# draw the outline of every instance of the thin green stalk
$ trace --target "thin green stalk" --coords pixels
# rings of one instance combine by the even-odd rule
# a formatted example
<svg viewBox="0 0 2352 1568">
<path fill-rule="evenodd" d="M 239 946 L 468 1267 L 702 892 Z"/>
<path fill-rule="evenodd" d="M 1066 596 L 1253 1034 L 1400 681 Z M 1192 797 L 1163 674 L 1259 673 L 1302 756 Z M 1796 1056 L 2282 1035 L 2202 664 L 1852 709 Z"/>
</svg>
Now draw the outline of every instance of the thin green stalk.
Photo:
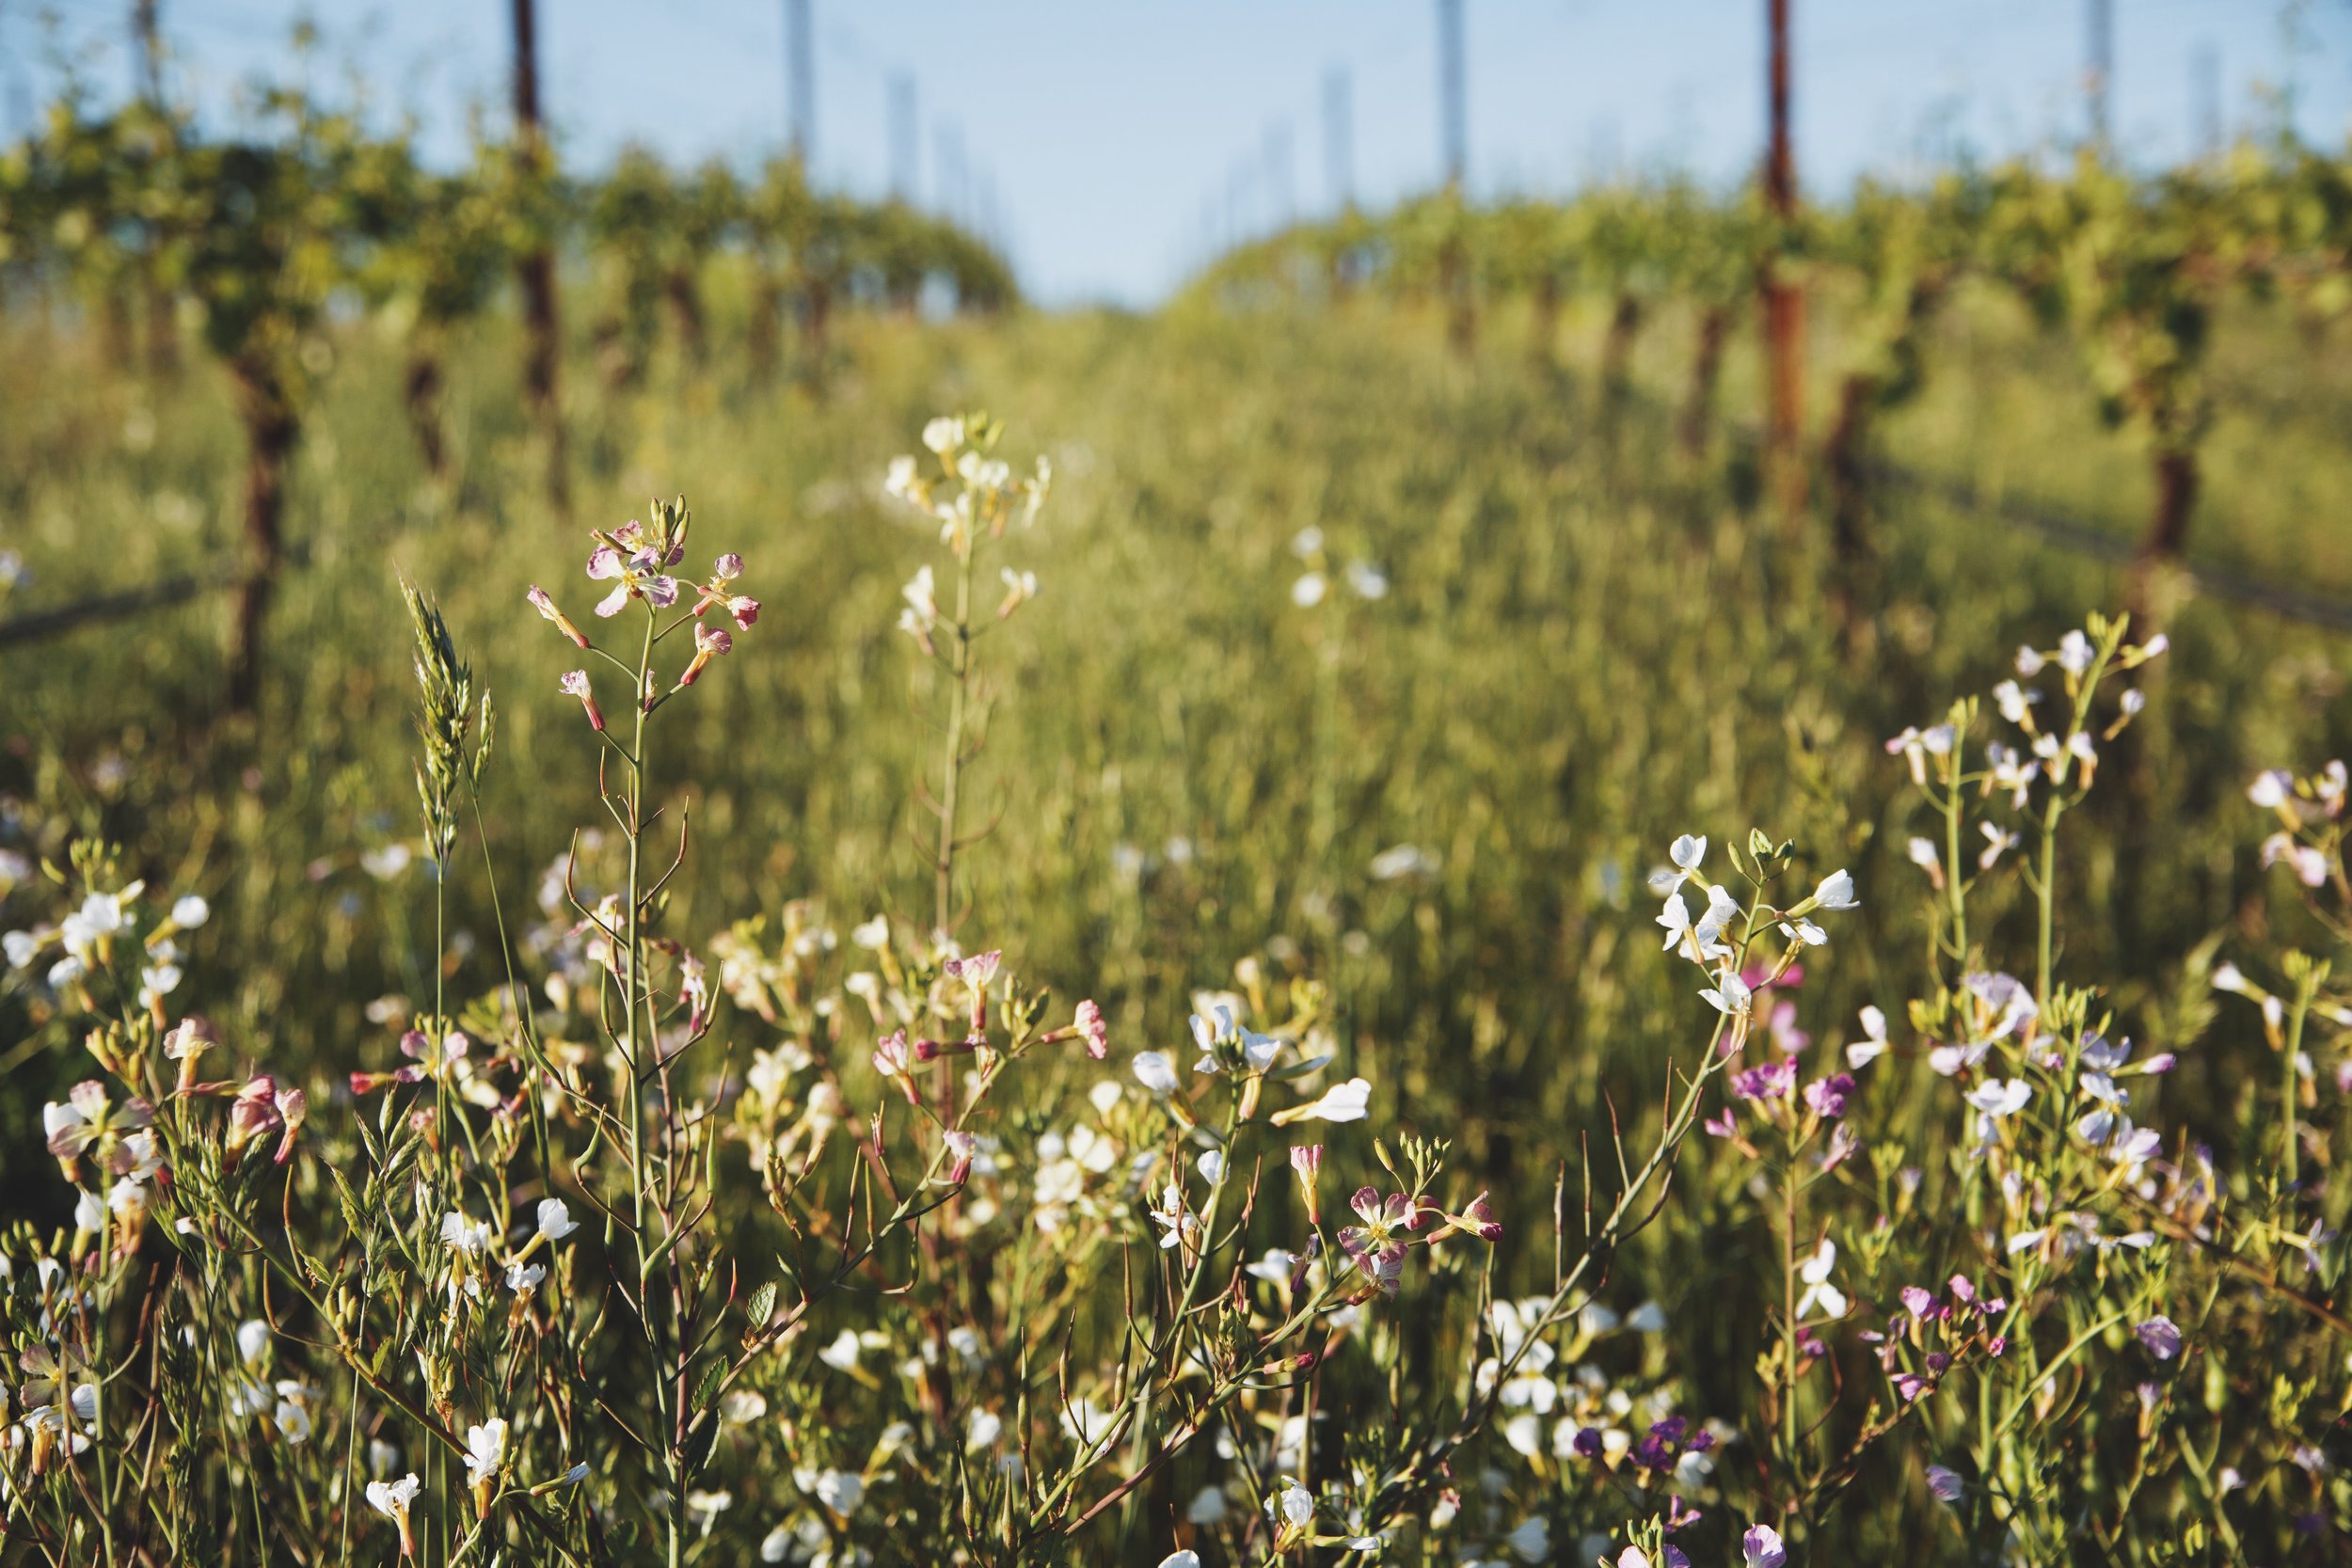
<svg viewBox="0 0 2352 1568">
<path fill-rule="evenodd" d="M 954 676 L 938 813 L 940 827 L 935 861 L 934 929 L 946 932 L 953 915 L 953 875 L 960 787 L 971 668 L 970 601 L 974 540 L 959 554 L 952 673 Z"/>
<path fill-rule="evenodd" d="M 1796 1301 L 1797 1258 L 1798 1178 L 1793 1154 L 1784 1169 L 1784 1307 L 1783 1349 L 1785 1386 L 1783 1400 L 1783 1442 L 1789 1463 L 1794 1465 L 1799 1440 L 1799 1418 L 1797 1407 L 1800 1354 Z"/>
<path fill-rule="evenodd" d="M 1963 771 L 1961 762 L 1965 736 L 1955 736 L 1946 810 L 1947 892 L 1952 927 L 1950 953 L 1955 964 L 1964 969 L 1967 961 L 1968 942 L 1963 865 L 1961 857 L 1962 822 L 1964 813 L 1962 794 Z"/>
<path fill-rule="evenodd" d="M 2043 807 L 2040 850 L 2040 863 L 2036 889 L 2038 904 L 2037 971 L 2036 998 L 2045 1009 L 2050 1004 L 2053 965 L 2055 864 L 2057 828 L 2064 808 L 2061 800 L 2054 791 Z"/>
<path fill-rule="evenodd" d="M 2297 977 L 2296 993 L 2289 1017 L 2283 1053 L 2281 1102 L 2282 1168 L 2284 1188 L 2290 1192 L 2299 1184 L 2299 1140 L 2296 1128 L 2296 1104 L 2299 1087 L 2299 1059 L 2306 1018 L 2312 1003 L 2318 977 L 2308 966 Z"/>
</svg>

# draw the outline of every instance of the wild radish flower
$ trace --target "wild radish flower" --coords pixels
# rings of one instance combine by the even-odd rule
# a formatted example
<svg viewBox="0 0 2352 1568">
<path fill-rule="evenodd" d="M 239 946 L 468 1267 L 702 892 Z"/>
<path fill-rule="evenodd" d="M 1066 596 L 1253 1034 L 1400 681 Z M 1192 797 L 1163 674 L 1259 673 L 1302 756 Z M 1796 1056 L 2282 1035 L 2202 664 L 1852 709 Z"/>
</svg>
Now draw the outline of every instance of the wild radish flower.
<svg viewBox="0 0 2352 1568">
<path fill-rule="evenodd" d="M 1290 594 L 1293 603 L 1300 609 L 1311 609 L 1323 602 L 1327 591 L 1327 582 L 1321 572 L 1310 571 L 1300 576 L 1293 584 Z"/>
<path fill-rule="evenodd" d="M 1163 1230 L 1158 1245 L 1163 1250 L 1174 1249 L 1181 1242 L 1189 1242 L 1199 1229 L 1198 1219 L 1188 1211 L 1181 1185 L 1172 1180 L 1167 1185 L 1159 1201 L 1150 1211 L 1152 1220 Z"/>
<path fill-rule="evenodd" d="M 2082 630 L 2076 629 L 2066 632 L 2055 656 L 2061 669 L 2070 676 L 2078 676 L 2088 672 L 2095 657 L 2095 649 Z"/>
<path fill-rule="evenodd" d="M 1164 1053 L 1143 1051 L 1133 1058 L 1133 1071 L 1138 1082 L 1154 1095 L 1166 1096 L 1173 1093 L 1178 1088 L 1178 1081 L 1172 1062 Z"/>
<path fill-rule="evenodd" d="M 1700 876 L 1699 867 L 1705 856 L 1708 841 L 1706 835 L 1678 835 L 1672 843 L 1669 851 L 1671 869 L 1662 869 L 1652 874 L 1648 884 L 1662 896 L 1674 894 L 1685 880 Z"/>
<path fill-rule="evenodd" d="M 560 632 L 583 650 L 591 646 L 589 640 L 555 603 L 550 595 L 536 583 L 529 587 L 526 597 L 544 618 L 553 624 Z"/>
<path fill-rule="evenodd" d="M 1339 1237 L 1340 1249 L 1368 1275 L 1375 1275 L 1373 1264 L 1401 1262 L 1406 1254 L 1411 1235 L 1421 1227 L 1423 1211 L 1406 1194 L 1395 1193 L 1383 1199 L 1375 1188 L 1366 1185 L 1353 1196 L 1350 1205 L 1362 1224 L 1342 1228 Z"/>
<path fill-rule="evenodd" d="M 921 434 L 922 445 L 944 459 L 962 446 L 966 437 L 966 421 L 961 417 L 940 416 L 927 421 Z"/>
<path fill-rule="evenodd" d="M 1077 1003 L 1073 1026 L 1079 1036 L 1085 1039 L 1088 1054 L 1094 1060 L 1106 1060 L 1108 1042 L 1107 1025 L 1097 1004 L 1090 998 Z"/>
<path fill-rule="evenodd" d="M 920 1103 L 911 1074 L 914 1062 L 914 1052 L 902 1028 L 882 1040 L 872 1053 L 871 1062 L 878 1073 L 898 1085 L 910 1104 Z"/>
<path fill-rule="evenodd" d="M 1848 871 L 1841 868 L 1822 879 L 1818 885 L 1812 899 L 1813 906 L 1822 910 L 1833 911 L 1851 910 L 1858 907 L 1852 879 Z"/>
<path fill-rule="evenodd" d="M 1157 1568 L 1200 1568 L 1201 1560 L 1196 1552 L 1187 1549 L 1175 1552 L 1163 1559 Z M 1212 1487 L 1204 1491 L 1202 1497 L 1214 1495 L 1218 1498 L 1216 1518 L 1222 1519 L 1223 1495 Z M 1201 1499 L 1196 1497 L 1193 1507 L 1196 1512 Z M 1194 1517 L 1191 1522 L 1200 1523 L 1205 1522 Z"/>
<path fill-rule="evenodd" d="M 1716 1010 L 1735 1022 L 1744 1021 L 1749 1015 L 1754 993 L 1738 974 L 1726 968 L 1717 978 L 1717 987 L 1700 991 L 1699 995 Z"/>
<path fill-rule="evenodd" d="M 2024 1080 L 2011 1078 L 2008 1080 L 1989 1080 L 1965 1095 L 1966 1102 L 1988 1117 L 1995 1119 L 2012 1115 L 2023 1109 L 2032 1097 L 2032 1088 Z"/>
<path fill-rule="evenodd" d="M 1907 858 L 1928 874 L 1932 886 L 1940 890 L 1945 884 L 1940 850 L 1933 841 L 1922 836 L 1913 836 L 1908 841 L 1906 848 Z"/>
<path fill-rule="evenodd" d="M 2182 1331 L 2167 1317 L 2160 1315 L 2137 1324 L 2133 1332 L 2149 1353 L 2160 1361 L 2169 1360 L 2180 1352 L 2183 1342 Z"/>
<path fill-rule="evenodd" d="M 1851 1043 L 1846 1047 L 1846 1058 L 1850 1069 L 1859 1069 L 1883 1053 L 1888 1046 L 1887 1026 L 1884 1013 L 1874 1005 L 1862 1007 L 1858 1016 L 1865 1037 L 1863 1040 Z"/>
<path fill-rule="evenodd" d="M 191 1016 L 182 1020 L 164 1038 L 165 1056 L 180 1063 L 175 1092 L 183 1097 L 194 1089 L 200 1076 L 199 1065 L 201 1056 L 218 1042 L 211 1025 L 200 1018 Z"/>
<path fill-rule="evenodd" d="M 1824 1235 L 1812 1255 L 1800 1266 L 1799 1275 L 1805 1288 L 1797 1304 L 1796 1314 L 1801 1319 L 1810 1316 L 1817 1306 L 1828 1319 L 1842 1318 L 1848 1310 L 1848 1298 L 1830 1279 L 1837 1259 L 1837 1249 L 1833 1241 Z"/>
<path fill-rule="evenodd" d="M 547 1272 L 545 1265 L 516 1261 L 509 1264 L 505 1273 L 504 1283 L 510 1291 L 519 1296 L 527 1296 L 545 1279 Z"/>
<path fill-rule="evenodd" d="M 135 883 L 115 894 L 93 893 L 87 895 L 76 911 L 65 916 L 60 925 L 60 937 L 68 951 L 87 963 L 96 963 L 108 955 L 112 937 L 124 930 L 129 923 L 123 908 L 126 901 L 135 896 L 142 884 Z"/>
<path fill-rule="evenodd" d="M 1795 918 L 1780 922 L 1777 928 L 1788 941 L 1804 947 L 1824 947 L 1829 940 L 1826 930 L 1808 919 Z"/>
<path fill-rule="evenodd" d="M 492 1496 L 501 1473 L 506 1464 L 509 1427 L 502 1418 L 494 1417 L 478 1425 L 469 1425 L 466 1433 L 467 1449 L 464 1459 L 469 1483 L 475 1495 L 478 1517 L 486 1519 Z"/>
<path fill-rule="evenodd" d="M 1324 1151 L 1323 1146 L 1291 1146 L 1288 1156 L 1290 1164 L 1303 1191 L 1310 1225 L 1318 1227 L 1321 1222 L 1319 1204 L 1319 1172 Z"/>
<path fill-rule="evenodd" d="M 1443 859 L 1437 851 L 1411 844 L 1400 844 L 1375 855 L 1368 864 L 1368 870 L 1375 880 L 1384 882 L 1400 880 L 1408 878 L 1433 879 L 1442 868 Z"/>
<path fill-rule="evenodd" d="M 551 1197 L 538 1201 L 535 1212 L 537 1234 L 550 1243 L 561 1242 L 579 1228 L 569 1212 L 567 1205 L 561 1199 Z"/>
<path fill-rule="evenodd" d="M 1039 592 L 1039 579 L 1034 572 L 1014 570 L 1009 567 L 1000 569 L 1000 577 L 1007 589 L 1007 594 L 998 607 L 997 613 L 999 619 L 1008 618 L 1024 604 L 1036 597 Z"/>
<path fill-rule="evenodd" d="M 742 562 L 739 555 L 731 552 L 716 558 L 711 578 L 697 587 L 698 597 L 692 612 L 698 618 L 714 605 L 724 607 L 739 629 L 748 629 L 756 620 L 761 608 L 758 599 L 732 593 L 731 585 L 742 573 Z"/>
<path fill-rule="evenodd" d="M 2012 809 L 2023 811 L 2028 802 L 2030 785 L 2042 771 L 2040 762 L 2014 749 L 1996 742 L 1987 746 L 1987 772 L 1983 788 L 1988 795 L 1998 789 L 2010 793 Z"/>
<path fill-rule="evenodd" d="M 250 1143 L 274 1132 L 283 1132 L 274 1162 L 282 1164 L 291 1155 L 295 1136 L 307 1112 L 307 1099 L 301 1090 L 290 1087 L 269 1074 L 257 1074 L 241 1088 L 232 1101 L 224 1147 L 231 1155 Z"/>
<path fill-rule="evenodd" d="M 1696 963 L 1706 964 L 1728 959 L 1734 955 L 1731 946 L 1721 940 L 1724 932 L 1740 912 L 1736 900 L 1721 886 L 1710 886 L 1708 891 L 1708 908 L 1694 923 L 1679 893 L 1669 895 L 1656 922 L 1668 932 L 1661 950 L 1680 950 L 1684 957 Z"/>
<path fill-rule="evenodd" d="M 453 1211 L 443 1214 L 438 1230 L 439 1239 L 452 1252 L 462 1258 L 478 1258 L 486 1253 L 494 1239 L 494 1231 L 487 1221 L 472 1221 L 461 1212 Z"/>
<path fill-rule="evenodd" d="M 615 532 L 613 540 L 632 546 L 627 556 L 612 543 L 598 543 L 589 557 L 585 574 L 593 579 L 615 581 L 615 587 L 594 610 L 601 619 L 618 614 L 632 598 L 642 598 L 656 609 L 665 609 L 675 604 L 678 595 L 678 581 L 662 571 L 683 549 L 674 548 L 666 558 L 655 549 L 635 545 L 642 532 L 632 535 L 626 530 Z"/>
<path fill-rule="evenodd" d="M 943 1144 L 949 1155 L 951 1163 L 946 1179 L 948 1185 L 961 1184 L 969 1178 L 979 1141 L 976 1134 L 959 1130 L 942 1133 Z"/>
<path fill-rule="evenodd" d="M 1904 756 L 1914 784 L 1924 787 L 1927 782 L 1925 756 L 1926 751 L 1922 741 L 1922 733 L 1915 726 L 1906 726 L 1904 730 L 1884 741 L 1883 748 L 1888 754 Z"/>
<path fill-rule="evenodd" d="M 1302 1120 L 1314 1119 L 1335 1122 L 1348 1122 L 1363 1119 L 1367 1114 L 1371 1086 L 1366 1079 L 1355 1078 L 1326 1090 L 1316 1101 L 1275 1114 L 1271 1119 L 1274 1125 L 1280 1126 Z"/>
<path fill-rule="evenodd" d="M 729 632 L 698 622 L 694 627 L 695 652 L 677 682 L 680 687 L 692 686 L 712 658 L 731 653 L 734 640 Z"/>
<path fill-rule="evenodd" d="M 366 1500 L 372 1508 L 393 1521 L 399 1531 L 403 1558 L 413 1557 L 415 1548 L 410 1521 L 410 1508 L 421 1490 L 421 1482 L 412 1471 L 399 1481 L 370 1481 L 365 1487 Z"/>
<path fill-rule="evenodd" d="M 141 967 L 138 1001 L 142 1008 L 157 1008 L 163 997 L 177 990 L 183 977 L 182 969 L 175 963 L 165 962 Z"/>
<path fill-rule="evenodd" d="M 1279 1491 L 1266 1501 L 1266 1511 L 1277 1528 L 1276 1552 L 1284 1552 L 1303 1539 L 1311 1529 L 1314 1513 L 1314 1501 L 1311 1494 L 1295 1481 L 1284 1477 Z"/>
<path fill-rule="evenodd" d="M 2325 886 L 2328 877 L 2328 863 L 2324 854 L 2315 847 L 2296 843 L 2285 832 L 2273 834 L 2262 844 L 2260 855 L 2261 863 L 2265 869 L 2284 860 L 2304 886 L 2313 888 Z"/>
<path fill-rule="evenodd" d="M 932 569 L 927 564 L 921 567 L 901 591 L 907 606 L 901 610 L 898 624 L 899 629 L 914 637 L 927 654 L 935 652 L 930 634 L 939 619 Z"/>
<path fill-rule="evenodd" d="M 1851 1074 L 1840 1072 L 1808 1085 L 1803 1094 L 1807 1107 L 1825 1119 L 1837 1119 L 1845 1115 L 1849 1100 L 1855 1087 L 1855 1081 Z"/>
<path fill-rule="evenodd" d="M 577 697 L 582 704 L 587 719 L 595 730 L 601 732 L 606 729 L 606 721 L 593 693 L 586 669 L 577 669 L 564 673 L 559 680 L 559 689 L 565 693 Z"/>
</svg>

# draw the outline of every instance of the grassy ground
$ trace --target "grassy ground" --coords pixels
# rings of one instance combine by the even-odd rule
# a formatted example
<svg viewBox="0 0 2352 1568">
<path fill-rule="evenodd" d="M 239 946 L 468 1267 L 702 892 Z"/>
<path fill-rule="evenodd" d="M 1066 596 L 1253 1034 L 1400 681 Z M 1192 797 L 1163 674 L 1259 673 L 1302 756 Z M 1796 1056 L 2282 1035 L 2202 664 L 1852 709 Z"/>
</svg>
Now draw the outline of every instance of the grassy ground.
<svg viewBox="0 0 2352 1568">
<path fill-rule="evenodd" d="M 1818 1030 L 1920 974 L 1925 939 L 1887 734 L 1997 678 L 2010 653 L 2122 597 L 2118 575 L 1937 502 L 1889 499 L 1866 623 L 1845 629 L 1822 610 L 1820 552 L 1738 502 L 1737 474 L 1681 459 L 1652 415 L 1598 419 L 1585 377 L 1599 321 L 1571 314 L 1555 375 L 1534 374 L 1506 316 L 1470 365 L 1447 356 L 1433 324 L 1368 308 L 1334 315 L 1023 316 L 993 324 L 853 323 L 822 395 L 748 387 L 735 356 L 612 395 L 575 369 L 579 521 L 562 525 L 538 498 L 501 325 L 462 345 L 451 378 L 460 477 L 434 491 L 398 413 L 394 356 L 360 329 L 345 334 L 300 461 L 291 532 L 307 557 L 277 607 L 260 723 L 214 722 L 226 615 L 219 599 L 8 652 L 4 780 L 50 827 L 123 837 L 155 876 L 211 895 L 221 915 L 202 936 L 237 990 L 199 998 L 244 1052 L 283 1072 L 336 1071 L 383 1053 L 368 1000 L 421 987 L 432 955 L 418 869 L 379 877 L 364 862 L 416 831 L 399 571 L 441 596 L 459 643 L 503 712 L 488 804 L 502 882 L 517 915 L 575 828 L 596 820 L 591 740 L 553 685 L 569 651 L 520 599 L 535 580 L 584 613 L 584 528 L 641 514 L 644 495 L 684 491 L 711 546 L 739 547 L 768 613 L 692 719 L 692 752 L 662 766 L 700 840 L 671 920 L 685 936 L 814 897 L 840 927 L 881 907 L 926 916 L 930 883 L 908 839 L 932 693 L 895 619 L 898 590 L 930 544 L 882 501 L 880 473 L 932 410 L 977 404 L 1010 419 L 1015 461 L 1048 451 L 1061 479 L 1043 524 L 1012 548 L 1042 579 L 1041 602 L 986 652 L 994 689 L 962 935 L 1104 1001 L 1123 1039 L 1172 1040 L 1190 994 L 1249 957 L 1322 974 L 1339 992 L 1350 1060 L 1404 1087 L 1415 1123 L 1454 1136 L 1505 1190 L 1545 1206 L 1564 1129 L 1655 1094 L 1657 1045 L 1684 1027 L 1677 980 L 1645 950 L 1644 876 L 1674 832 L 1767 829 L 1860 876 L 1871 927 L 1803 1006 Z M 2203 1026 L 2171 1005 L 2185 957 L 2241 915 L 2254 874 L 2242 785 L 2255 766 L 2333 754 L 2352 734 L 2340 641 L 2217 603 L 2178 605 L 2175 657 L 2090 838 L 2069 964 L 2111 976 L 2131 1031 L 2179 1045 Z M 234 425 L 209 367 L 159 386 L 106 372 L 80 341 L 19 321 L 8 326 L 0 507 L 35 576 L 8 604 L 25 610 L 219 561 L 233 548 Z M 2352 591 L 2352 540 L 2329 521 L 2347 488 L 2345 370 L 2283 322 L 2251 313 L 2224 337 L 2202 555 L 2304 587 Z M 1890 452 L 2136 528 L 2145 488 L 2137 455 L 2101 429 L 2069 350 L 1982 300 L 1952 312 L 1925 398 L 1890 423 Z M 1294 606 L 1292 536 L 1312 525 L 1334 560 L 1376 562 L 1391 592 Z M 2231 1135 L 2240 1038 L 2196 1056 L 2169 1091 Z M 466 891 L 447 964 L 461 989 L 491 984 L 490 911 Z M 1644 342 L 1639 371 L 1661 400 L 1676 393 L 1684 326 L 1669 312 Z M 56 1050 L 6 1091 L 34 1104 L 76 1072 Z M 1406 844 L 1428 851 L 1411 875 L 1375 877 L 1373 857 Z M 1754 376 L 1743 346 L 1724 389 L 1736 423 Z M 0 1002 L 8 1038 L 27 1022 L 16 998 Z"/>
</svg>

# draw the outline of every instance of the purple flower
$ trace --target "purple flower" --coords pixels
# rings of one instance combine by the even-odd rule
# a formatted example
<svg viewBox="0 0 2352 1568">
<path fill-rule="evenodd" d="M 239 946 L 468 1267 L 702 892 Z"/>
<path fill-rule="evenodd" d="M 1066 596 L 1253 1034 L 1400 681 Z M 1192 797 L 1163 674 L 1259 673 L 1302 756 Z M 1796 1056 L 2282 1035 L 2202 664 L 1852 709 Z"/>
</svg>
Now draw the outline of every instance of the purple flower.
<svg viewBox="0 0 2352 1568">
<path fill-rule="evenodd" d="M 2145 1348 L 2159 1361 L 2169 1360 L 2180 1352 L 2183 1342 L 2182 1333 L 2175 1323 L 2166 1316 L 2158 1315 L 2137 1325 L 2134 1332 Z"/>
<path fill-rule="evenodd" d="M 580 699 L 582 703 L 585 713 L 594 729 L 603 731 L 607 724 L 593 695 L 587 672 L 581 669 L 565 673 L 559 680 L 559 687 L 564 692 Z"/>
<path fill-rule="evenodd" d="M 1932 1386 L 1922 1377 L 1914 1373 L 1904 1373 L 1895 1377 L 1895 1386 L 1904 1402 L 1915 1402 Z"/>
<path fill-rule="evenodd" d="M 1958 1500 L 1963 1490 L 1963 1478 L 1956 1472 L 1945 1466 L 1931 1465 L 1927 1467 L 1926 1478 L 1931 1494 L 1940 1500 L 1948 1503 Z"/>
<path fill-rule="evenodd" d="M 1793 1091 L 1796 1076 L 1796 1064 L 1792 1059 L 1760 1065 L 1734 1075 L 1730 1085 L 1733 1095 L 1740 1100 L 1753 1101 L 1786 1097 Z"/>
<path fill-rule="evenodd" d="M 1899 1293 L 1906 1308 L 1915 1318 L 1924 1319 L 1932 1306 L 1934 1298 L 1927 1290 L 1916 1286 L 1905 1286 Z"/>
<path fill-rule="evenodd" d="M 1848 1101 L 1855 1086 L 1855 1080 L 1850 1073 L 1838 1072 L 1828 1078 L 1818 1081 L 1806 1086 L 1804 1098 L 1808 1108 L 1828 1120 L 1844 1117 Z"/>
<path fill-rule="evenodd" d="M 1579 1455 L 1587 1458 L 1597 1458 L 1603 1451 L 1602 1434 L 1598 1429 L 1587 1426 L 1580 1429 L 1574 1436 L 1572 1447 Z"/>
<path fill-rule="evenodd" d="M 1772 1527 L 1757 1524 L 1746 1530 L 1740 1540 L 1745 1568 L 1783 1568 L 1787 1561 L 1787 1554 L 1782 1537 Z"/>
</svg>

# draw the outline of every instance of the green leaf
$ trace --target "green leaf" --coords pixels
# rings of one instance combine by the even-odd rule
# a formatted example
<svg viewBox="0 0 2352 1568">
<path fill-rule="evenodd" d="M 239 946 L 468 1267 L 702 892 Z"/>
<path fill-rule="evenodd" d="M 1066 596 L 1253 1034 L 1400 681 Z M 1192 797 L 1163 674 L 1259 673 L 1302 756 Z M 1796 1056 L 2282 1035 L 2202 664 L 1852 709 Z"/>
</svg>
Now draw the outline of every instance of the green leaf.
<svg viewBox="0 0 2352 1568">
<path fill-rule="evenodd" d="M 700 1379 L 693 1401 L 693 1406 L 697 1409 L 707 1408 L 715 1400 L 725 1375 L 725 1362 L 714 1360 Z"/>
</svg>

